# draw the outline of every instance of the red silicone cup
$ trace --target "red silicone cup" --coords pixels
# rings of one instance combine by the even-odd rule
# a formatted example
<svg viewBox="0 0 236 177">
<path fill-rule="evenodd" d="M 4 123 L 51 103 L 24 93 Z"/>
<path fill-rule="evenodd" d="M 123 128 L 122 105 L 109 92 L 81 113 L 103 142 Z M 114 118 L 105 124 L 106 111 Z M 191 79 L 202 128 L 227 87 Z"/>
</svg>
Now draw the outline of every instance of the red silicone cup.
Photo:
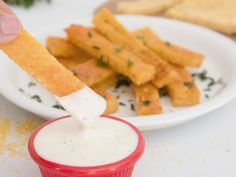
<svg viewBox="0 0 236 177">
<path fill-rule="evenodd" d="M 145 147 L 144 139 L 140 131 L 136 127 L 129 123 L 121 119 L 109 116 L 104 115 L 103 118 L 108 118 L 122 122 L 130 126 L 138 136 L 138 143 L 135 151 L 125 158 L 119 161 L 112 163 L 104 165 L 96 166 L 84 167 L 74 166 L 70 166 L 56 163 L 46 160 L 39 156 L 36 151 L 34 147 L 34 141 L 37 134 L 41 129 L 50 124 L 61 119 L 69 118 L 70 116 L 59 118 L 49 121 L 45 123 L 35 130 L 31 136 L 29 141 L 28 148 L 30 154 L 32 158 L 38 165 L 40 170 L 43 177 L 131 177 L 135 164 L 142 155 L 144 151 L 144 145 Z"/>
</svg>

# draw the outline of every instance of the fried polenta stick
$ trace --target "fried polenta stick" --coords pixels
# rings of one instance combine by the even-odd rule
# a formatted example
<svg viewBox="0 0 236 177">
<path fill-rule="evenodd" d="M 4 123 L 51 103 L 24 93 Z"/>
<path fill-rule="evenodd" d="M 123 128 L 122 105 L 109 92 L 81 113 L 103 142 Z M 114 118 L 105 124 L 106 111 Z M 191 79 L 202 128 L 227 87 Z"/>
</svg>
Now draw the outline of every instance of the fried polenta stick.
<svg viewBox="0 0 236 177">
<path fill-rule="evenodd" d="M 194 67 L 198 67 L 203 63 L 204 57 L 203 55 L 178 46 L 161 40 L 150 28 L 143 28 L 138 30 L 133 33 L 136 37 L 138 39 L 142 42 L 150 49 L 162 58 L 167 61 L 171 63 L 176 64 L 180 66 Z"/>
<path fill-rule="evenodd" d="M 156 87 L 150 83 L 145 84 L 140 86 L 134 86 L 135 98 L 135 109 L 138 115 L 144 115 L 159 114 L 163 112 L 160 101 L 159 93 Z"/>
<path fill-rule="evenodd" d="M 104 80 L 113 75 L 115 75 L 115 72 L 106 66 L 104 67 L 99 66 L 97 63 L 97 62 L 99 62 L 94 59 L 91 59 L 74 67 L 71 70 L 77 78 L 84 82 L 86 85 L 91 86 L 100 82 Z"/>
<path fill-rule="evenodd" d="M 76 91 L 84 87 L 84 84 L 79 80 L 68 70 L 61 64 L 38 42 L 30 35 L 26 31 L 22 30 L 17 38 L 13 41 L 9 43 L 0 45 L 0 49 L 2 49 L 14 62 L 20 66 L 26 71 L 33 76 L 45 87 L 52 93 L 57 96 L 64 96 Z"/>
<path fill-rule="evenodd" d="M 73 25 L 66 29 L 69 41 L 81 48 L 96 58 L 100 58 L 100 59 L 105 65 L 109 65 L 113 70 L 126 76 L 130 78 L 135 84 L 139 85 L 147 82 L 153 79 L 155 72 L 155 68 L 152 66 L 143 62 L 143 61 L 129 52 L 121 49 L 118 45 L 113 44 L 98 33 L 91 29 L 80 25 Z M 116 52 L 121 50 L 123 52 Z M 139 72 L 144 71 L 146 72 Z"/>
<path fill-rule="evenodd" d="M 198 104 L 200 101 L 200 93 L 197 87 L 193 81 L 190 73 L 182 67 L 178 66 L 174 66 L 176 70 L 180 76 L 181 79 L 178 81 L 174 83 L 167 85 L 167 90 L 170 97 L 173 105 L 178 107 L 179 106 L 190 106 Z"/>
<path fill-rule="evenodd" d="M 70 70 L 72 68 L 78 65 L 79 64 L 83 63 L 83 62 L 87 61 L 87 59 L 74 57 L 68 57 L 66 58 L 58 57 L 57 60 L 68 69 Z"/>
<path fill-rule="evenodd" d="M 57 58 L 59 57 L 68 58 L 87 58 L 87 59 L 92 57 L 88 55 L 88 54 L 77 47 L 65 39 L 60 37 L 53 37 L 51 36 L 47 38 L 46 43 L 47 48 L 51 54 Z"/>
<path fill-rule="evenodd" d="M 115 74 L 113 75 L 112 75 L 100 82 L 99 83 L 94 85 L 95 86 L 97 86 L 103 89 L 105 89 L 105 90 L 110 88 L 116 85 L 118 80 L 117 75 Z"/>
<path fill-rule="evenodd" d="M 159 88 L 160 88 L 176 80 L 177 80 L 178 76 L 177 74 L 170 64 L 163 60 L 157 55 L 150 50 L 145 46 L 138 40 L 126 29 L 122 25 L 122 24 L 118 22 L 112 14 L 111 12 L 106 9 L 103 9 L 97 13 L 93 20 L 94 26 L 95 24 L 95 29 L 96 29 L 114 43 L 117 44 L 130 51 L 135 55 L 142 59 L 145 63 L 150 64 L 154 66 L 156 70 L 156 74 L 155 77 L 152 82 Z"/>
<path fill-rule="evenodd" d="M 109 114 L 113 113 L 117 111 L 119 106 L 119 103 L 116 97 L 110 94 L 109 92 L 102 88 L 98 86 L 93 86 L 92 89 L 98 94 L 104 98 L 107 102 L 107 106 L 105 112 L 105 114 Z"/>
</svg>

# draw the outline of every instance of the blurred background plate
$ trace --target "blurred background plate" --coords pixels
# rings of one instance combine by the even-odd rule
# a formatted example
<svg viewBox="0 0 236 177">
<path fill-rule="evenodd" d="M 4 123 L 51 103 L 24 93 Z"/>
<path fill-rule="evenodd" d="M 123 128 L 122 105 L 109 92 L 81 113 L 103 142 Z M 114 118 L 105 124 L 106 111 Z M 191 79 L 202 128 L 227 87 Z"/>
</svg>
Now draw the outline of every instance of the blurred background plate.
<svg viewBox="0 0 236 177">
<path fill-rule="evenodd" d="M 119 19 L 128 29 L 133 30 L 145 26 L 149 26 L 163 39 L 201 53 L 206 56 L 206 60 L 201 68 L 196 70 L 192 70 L 191 72 L 200 72 L 206 69 L 210 75 L 216 79 L 221 77 L 224 81 L 225 85 L 217 87 L 209 93 L 204 91 L 206 83 L 196 82 L 202 93 L 201 104 L 192 107 L 172 108 L 169 98 L 162 98 L 162 102 L 165 112 L 165 113 L 158 115 L 145 116 L 139 117 L 131 110 L 128 101 L 133 96 L 129 88 L 122 88 L 119 92 L 125 92 L 121 98 L 121 102 L 125 102 L 126 106 L 120 106 L 119 112 L 114 115 L 125 119 L 137 126 L 142 130 L 150 130 L 168 127 L 180 124 L 198 117 L 204 114 L 220 107 L 231 100 L 236 96 L 236 77 L 235 79 L 236 71 L 236 46 L 234 42 L 220 34 L 202 27 L 174 20 L 171 20 L 159 17 L 152 17 L 125 15 L 127 16 L 118 16 Z M 52 107 L 57 104 L 54 98 L 43 88 L 35 81 L 5 56 L 0 61 L 0 73 L 1 77 L 0 84 L 0 90 L 5 97 L 17 105 L 46 119 L 51 119 L 66 115 L 68 113 Z M 91 18 L 82 18 L 72 21 L 62 21 L 58 24 L 53 25 L 42 30 L 36 37 L 41 42 L 44 44 L 46 37 L 50 35 L 57 35 L 64 36 L 63 29 L 71 23 L 78 23 L 86 25 L 91 25 Z M 207 94 L 210 98 L 205 98 Z"/>
</svg>

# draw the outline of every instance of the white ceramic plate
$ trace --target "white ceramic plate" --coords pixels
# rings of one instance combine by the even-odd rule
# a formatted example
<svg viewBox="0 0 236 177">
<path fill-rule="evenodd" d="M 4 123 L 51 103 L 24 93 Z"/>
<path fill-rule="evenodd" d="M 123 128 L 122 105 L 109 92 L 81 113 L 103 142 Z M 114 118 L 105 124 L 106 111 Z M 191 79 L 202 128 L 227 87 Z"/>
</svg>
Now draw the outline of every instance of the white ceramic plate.
<svg viewBox="0 0 236 177">
<path fill-rule="evenodd" d="M 192 73 L 201 72 L 207 69 L 208 75 L 216 79 L 222 78 L 224 82 L 223 84 L 217 84 L 209 91 L 203 90 L 207 87 L 208 81 L 203 82 L 197 79 L 195 80 L 201 91 L 202 96 L 200 104 L 192 107 L 174 108 L 167 97 L 163 97 L 161 100 L 165 111 L 164 114 L 139 117 L 130 108 L 132 101 L 129 100 L 133 97 L 130 88 L 122 87 L 113 94 L 121 96 L 120 100 L 127 106 L 120 106 L 119 112 L 114 115 L 125 119 L 137 126 L 142 130 L 149 130 L 173 126 L 193 119 L 222 106 L 236 96 L 236 46 L 234 42 L 220 34 L 205 28 L 182 22 L 163 18 L 139 16 L 118 16 L 119 19 L 128 29 L 133 30 L 144 26 L 148 26 L 164 39 L 171 42 L 201 53 L 205 55 L 206 60 L 200 69 L 190 70 Z M 31 81 L 36 82 L 29 76 L 5 56 L 0 59 L 0 90 L 5 97 L 17 105 L 29 111 L 48 119 L 56 118 L 62 116 L 67 115 L 67 113 L 61 110 L 51 107 L 56 103 L 53 97 L 43 88 L 39 84 L 28 86 Z M 91 18 L 83 18 L 68 22 L 69 21 L 63 21 L 59 24 L 48 27 L 42 30 L 38 36 L 36 36 L 39 41 L 43 43 L 48 35 L 57 35 L 64 36 L 63 29 L 71 23 L 78 23 L 86 25 L 91 25 Z M 39 103 L 30 97 L 34 95 L 39 95 L 43 103 Z M 205 98 L 207 94 L 210 98 Z M 115 91 L 111 88 L 111 92 Z"/>
</svg>

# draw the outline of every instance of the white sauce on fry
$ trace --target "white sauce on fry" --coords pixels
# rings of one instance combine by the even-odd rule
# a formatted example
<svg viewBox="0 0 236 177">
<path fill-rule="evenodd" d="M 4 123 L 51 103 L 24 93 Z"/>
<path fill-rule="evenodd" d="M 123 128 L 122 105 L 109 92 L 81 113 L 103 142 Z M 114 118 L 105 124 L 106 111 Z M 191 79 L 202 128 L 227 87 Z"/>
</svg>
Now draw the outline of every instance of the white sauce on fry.
<svg viewBox="0 0 236 177">
<path fill-rule="evenodd" d="M 83 88 L 69 95 L 62 97 L 56 97 L 59 102 L 73 118 L 77 119 L 79 123 L 83 126 L 87 127 L 91 125 L 95 121 L 103 114 L 106 108 L 106 101 L 100 96 L 93 91 L 93 90 L 86 86 L 83 87 Z"/>
</svg>

